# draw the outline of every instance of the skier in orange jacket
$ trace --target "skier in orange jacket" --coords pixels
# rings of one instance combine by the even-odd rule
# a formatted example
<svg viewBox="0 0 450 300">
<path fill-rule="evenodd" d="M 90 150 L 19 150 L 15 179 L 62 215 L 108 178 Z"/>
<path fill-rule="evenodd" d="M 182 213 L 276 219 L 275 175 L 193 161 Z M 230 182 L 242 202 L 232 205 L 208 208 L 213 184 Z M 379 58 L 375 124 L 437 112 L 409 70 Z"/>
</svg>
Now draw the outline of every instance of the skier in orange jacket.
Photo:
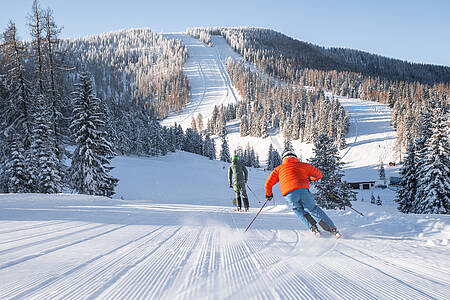
<svg viewBox="0 0 450 300">
<path fill-rule="evenodd" d="M 309 190 L 309 181 L 315 181 L 322 178 L 322 172 L 310 164 L 301 162 L 297 158 L 293 151 L 285 151 L 282 156 L 282 164 L 275 168 L 266 180 L 265 187 L 265 191 L 266 199 L 270 201 L 273 197 L 272 188 L 277 182 L 280 182 L 281 193 L 286 200 L 292 204 L 294 212 L 304 225 L 310 229 L 315 235 L 320 236 L 320 232 L 316 224 L 319 223 L 323 229 L 330 232 L 339 237 L 341 237 L 333 222 L 320 207 L 316 205 L 315 201 Z"/>
</svg>

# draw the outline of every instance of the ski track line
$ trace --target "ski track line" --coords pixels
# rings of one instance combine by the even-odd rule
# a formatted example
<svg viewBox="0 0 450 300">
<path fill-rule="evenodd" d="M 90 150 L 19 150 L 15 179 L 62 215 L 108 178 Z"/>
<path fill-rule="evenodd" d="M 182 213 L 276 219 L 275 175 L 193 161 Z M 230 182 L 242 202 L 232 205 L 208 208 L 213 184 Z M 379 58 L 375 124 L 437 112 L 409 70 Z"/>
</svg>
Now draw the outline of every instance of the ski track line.
<svg viewBox="0 0 450 300">
<path fill-rule="evenodd" d="M 242 298 L 250 298 L 255 296 L 255 293 L 261 292 L 261 287 L 270 286 L 270 282 L 268 282 L 265 274 L 254 257 L 255 252 L 251 250 L 244 240 L 242 242 L 235 245 L 226 242 L 222 266 L 225 272 L 223 272 L 226 277 L 225 279 L 227 283 L 224 288 L 215 291 L 215 294 L 219 294 L 222 298 L 224 293 L 229 293 L 228 297 L 242 296 Z M 230 214 L 235 232 L 239 230 L 232 212 Z M 275 298 L 276 294 L 269 289 L 269 294 L 265 297 Z M 231 285 L 233 287 L 237 287 L 237 291 L 230 290 Z M 261 284 L 260 279 L 264 281 L 264 285 Z M 256 284 L 256 287 L 252 287 Z"/>
<path fill-rule="evenodd" d="M 49 248 L 34 254 L 30 254 L 14 260 L 12 260 L 1 265 L 0 266 L 0 270 L 2 270 L 18 264 L 27 261 L 59 250 L 64 249 L 77 244 L 90 240 L 94 239 L 125 227 L 129 225 L 123 225 L 116 227 L 100 233 L 84 238 L 71 242 L 66 243 L 62 245 L 51 248 Z M 97 226 L 98 228 L 106 226 L 108 225 L 100 225 L 102 226 Z M 91 229 L 86 229 L 86 231 Z"/>
<path fill-rule="evenodd" d="M 340 256 L 347 259 L 345 262 L 342 260 L 338 262 L 332 261 L 328 261 L 327 266 L 328 269 L 332 269 L 336 272 L 347 278 L 351 282 L 356 282 L 364 286 L 364 289 L 371 294 L 377 299 L 421 299 L 416 296 L 402 294 L 402 297 L 396 297 L 392 292 L 392 282 L 390 282 L 390 278 L 381 278 L 376 276 L 372 269 L 354 260 L 350 257 Z M 341 267 L 345 264 L 345 268 Z"/>
<path fill-rule="evenodd" d="M 291 298 L 295 299 L 299 298 L 306 299 L 311 299 L 315 297 L 315 293 L 312 288 L 305 289 L 308 285 L 298 273 L 299 270 L 292 269 L 286 262 L 291 260 L 292 258 L 283 259 L 278 256 L 263 254 L 264 250 L 269 249 L 265 244 L 260 242 L 263 251 L 254 250 L 250 242 L 243 241 L 246 246 L 251 258 L 260 271 L 261 276 L 265 282 L 265 286 L 273 286 L 273 282 L 279 282 L 279 285 L 269 291 L 272 294 L 266 295 L 261 295 L 265 298 L 273 298 L 275 297 L 279 299 Z M 256 293 L 262 289 L 258 280 L 246 285 L 245 289 L 248 290 L 254 289 Z M 276 247 L 283 251 L 276 243 Z M 290 283 L 294 280 L 294 285 Z"/>
<path fill-rule="evenodd" d="M 339 241 L 337 238 L 336 240 L 330 248 L 324 250 L 324 252 L 319 255 L 314 257 L 315 260 L 319 260 L 318 259 L 328 255 L 330 253 L 337 249 L 336 248 L 339 242 Z M 317 262 L 313 261 L 312 262 L 306 265 L 307 266 L 302 265 L 301 268 L 305 270 L 313 266 L 313 265 Z M 279 250 L 283 252 L 283 249 L 278 246 L 280 245 L 275 244 L 273 245 L 279 249 Z M 303 247 L 300 247 L 298 256 L 299 255 L 301 255 L 301 248 Z M 287 257 L 289 258 L 286 258 L 281 261 L 290 259 L 292 257 Z M 294 260 L 294 264 L 298 264 L 295 262 Z M 294 230 L 296 229 L 292 229 L 290 230 Z"/>
<path fill-rule="evenodd" d="M 214 258 L 212 261 L 210 256 L 214 256 L 214 234 L 207 229 L 206 228 L 204 234 L 200 233 L 201 237 L 199 248 L 190 255 L 196 259 L 191 259 L 191 261 L 187 263 L 181 275 L 178 275 L 173 285 L 178 290 L 166 293 L 165 298 L 170 299 L 197 299 L 201 297 L 206 297 L 211 290 L 212 292 L 211 281 L 212 276 L 207 276 L 215 270 L 210 268 L 211 264 L 214 265 Z M 202 295 L 202 290 L 206 295 Z M 203 288 L 204 284 L 208 287 Z"/>
<path fill-rule="evenodd" d="M 8 233 L 12 233 L 12 232 L 16 233 L 20 231 L 23 231 L 33 229 L 37 229 L 45 227 L 59 224 L 64 223 L 68 223 L 71 221 L 50 221 L 48 222 L 41 222 L 37 223 L 34 225 L 27 225 L 23 227 L 19 227 L 14 229 L 11 229 L 0 231 L 0 235 L 2 235 Z M 0 222 L 3 228 L 4 224 L 4 221 Z M 11 223 L 15 223 L 17 222 L 13 222 Z"/>
<path fill-rule="evenodd" d="M 45 243 L 56 241 L 70 236 L 76 234 L 86 231 L 96 229 L 100 227 L 105 226 L 104 224 L 100 224 L 82 223 L 81 225 L 69 228 L 72 229 L 76 228 L 80 230 L 78 230 L 70 231 L 66 233 L 51 237 L 45 239 L 27 243 L 22 245 L 16 245 L 12 247 L 1 250 L 0 251 L 0 256 L 4 255 L 11 252 L 17 253 L 17 251 L 26 249 L 37 245 L 41 246 L 44 242 Z M 80 229 L 80 228 L 84 228 L 85 229 Z M 87 228 L 84 227 L 89 227 Z M 61 230 L 64 231 L 66 230 Z"/>
<path fill-rule="evenodd" d="M 392 286 L 387 283 L 389 281 L 384 278 L 381 280 L 377 277 L 375 275 L 372 269 L 365 267 L 350 257 L 341 256 L 340 257 L 346 259 L 347 261 L 340 260 L 338 263 L 336 260 L 329 260 L 326 267 L 330 270 L 334 270 L 335 273 L 339 274 L 345 278 L 350 282 L 356 283 L 363 286 L 365 291 L 371 295 L 371 298 L 378 299 L 420 299 L 410 295 L 402 295 L 402 297 L 396 297 L 392 292 Z"/>
<path fill-rule="evenodd" d="M 119 299 L 122 298 L 120 290 L 127 292 L 127 285 L 118 291 L 117 290 L 115 285 L 124 286 L 120 284 L 121 281 L 126 280 L 130 272 L 136 268 L 143 262 L 146 260 L 162 246 L 165 242 L 174 237 L 177 232 L 182 228 L 178 227 L 176 228 L 171 228 L 172 232 L 167 236 L 160 240 L 161 236 L 157 236 L 158 240 L 156 240 L 154 245 L 150 249 L 146 248 L 142 249 L 142 256 L 138 259 L 133 262 L 126 265 L 121 271 L 117 273 L 105 283 L 104 283 L 102 287 L 93 294 L 87 298 L 90 299 L 104 298 L 104 294 L 109 294 L 111 295 L 107 297 L 108 299 L 112 298 L 111 294 L 115 294 L 115 297 Z M 165 228 L 163 232 L 165 234 L 169 229 Z"/>
<path fill-rule="evenodd" d="M 42 282 L 42 275 L 37 279 L 41 281 L 38 285 L 31 282 L 24 284 L 23 280 L 14 284 L 14 289 L 18 290 L 19 294 L 12 294 L 14 290 L 4 296 L 13 299 L 22 299 L 26 297 L 32 296 L 39 299 L 47 299 L 51 297 L 51 291 L 58 291 L 58 297 L 66 299 L 72 298 L 75 299 L 85 298 L 87 295 L 92 294 L 98 289 L 102 287 L 104 283 L 108 281 L 107 278 L 119 272 L 121 268 L 130 264 L 138 254 L 134 253 L 158 235 L 164 226 L 159 227 L 144 235 L 129 241 L 107 252 L 92 258 L 69 270 L 64 270 L 60 275 L 50 275 L 48 279 Z M 25 291 L 23 285 L 33 286 Z M 5 287 L 0 291 L 5 292 Z M 115 257 L 111 254 L 117 254 Z M 75 281 L 72 277 L 76 277 Z"/>
<path fill-rule="evenodd" d="M 176 278 L 172 282 L 173 289 L 167 289 L 162 298 L 167 299 L 195 299 L 199 298 L 199 286 L 202 285 L 202 280 L 206 279 L 206 277 L 202 277 L 203 270 L 205 269 L 205 264 L 207 261 L 208 247 L 212 241 L 210 232 L 204 227 L 199 230 L 196 237 L 196 241 L 192 251 L 186 257 L 186 261 L 182 266 L 182 270 L 176 274 Z"/>
<path fill-rule="evenodd" d="M 403 280 L 403 278 L 392 275 L 382 270 L 379 266 L 375 266 L 367 262 L 363 261 L 343 252 L 344 251 L 338 251 L 341 255 L 355 262 L 358 265 L 354 268 L 357 269 L 356 273 L 361 270 L 363 266 L 367 267 L 371 275 L 375 271 L 379 274 L 375 282 L 372 277 L 368 286 L 372 286 L 376 292 L 385 291 L 383 296 L 388 298 L 393 297 L 392 290 L 401 291 L 402 298 L 413 299 L 432 299 L 435 298 L 425 292 L 418 289 Z M 359 280 L 368 275 L 366 274 L 361 274 Z M 379 279 L 379 275 L 382 275 L 383 279 Z"/>
<path fill-rule="evenodd" d="M 193 289 L 201 289 L 205 284 L 207 287 L 208 294 L 201 297 L 206 297 L 206 299 L 209 299 L 209 295 L 224 292 L 224 290 L 228 291 L 230 286 L 223 287 L 221 288 L 217 286 L 216 282 L 222 282 L 224 278 L 218 277 L 218 271 L 228 276 L 226 273 L 231 271 L 227 267 L 228 265 L 224 264 L 223 261 L 224 254 L 222 253 L 224 248 L 223 246 L 216 247 L 213 243 L 213 246 L 208 245 L 207 247 L 213 247 L 210 251 L 210 255 L 208 265 L 208 272 L 206 273 L 207 281 L 201 281 L 200 285 L 195 287 L 190 287 L 189 289 L 184 291 L 184 293 L 188 292 L 191 293 Z M 211 241 L 220 241 L 220 232 L 215 231 L 214 234 L 217 238 Z M 230 213 L 227 209 L 223 209 L 219 212 L 222 214 L 226 213 Z M 234 229 L 237 230 L 236 225 L 234 219 L 231 220 L 234 224 Z M 191 300 L 191 297 L 186 298 Z M 216 214 L 220 214 L 217 211 Z M 200 296 L 197 295 L 196 298 Z M 234 264 L 235 262 L 231 263 Z"/>
<path fill-rule="evenodd" d="M 356 144 L 358 136 L 358 118 L 352 117 L 351 120 L 354 120 L 355 128 L 355 138 L 353 142 L 349 147 L 345 153 L 341 156 L 341 159 L 345 157 L 349 152 Z"/>
<path fill-rule="evenodd" d="M 350 246 L 346 245 L 346 247 L 351 248 L 359 252 L 376 260 L 383 260 L 386 264 L 394 266 L 397 268 L 407 270 L 410 272 L 414 273 L 418 276 L 425 276 L 422 274 L 427 268 L 428 272 L 427 276 L 429 276 L 428 280 L 436 284 L 445 285 L 450 288 L 450 281 L 439 282 L 442 278 L 436 278 L 434 275 L 436 272 L 441 274 L 443 278 L 450 278 L 450 272 L 445 272 L 444 270 L 437 268 L 433 266 L 425 265 L 416 266 L 415 264 L 411 265 L 410 261 L 406 261 L 401 258 L 396 258 L 395 262 L 385 256 L 381 257 L 380 255 L 373 254 L 369 254 L 359 247 L 355 246 Z M 403 264 L 398 264 L 399 260 L 401 260 Z"/>
<path fill-rule="evenodd" d="M 183 122 L 188 119 L 188 118 L 193 116 L 193 115 L 197 110 L 203 102 L 205 97 L 206 91 L 206 81 L 204 73 L 200 63 L 198 61 L 197 63 L 198 67 L 197 69 L 200 76 L 202 78 L 203 86 L 202 97 L 201 95 L 200 99 L 195 106 L 196 107 L 193 107 L 191 112 L 184 118 L 180 121 L 179 122 L 179 123 Z"/>
<path fill-rule="evenodd" d="M 262 288 L 263 286 L 269 287 L 268 291 L 270 292 L 269 296 L 269 298 L 274 298 L 276 294 L 275 290 L 273 288 L 272 283 L 274 278 L 269 276 L 266 272 L 267 266 L 273 265 L 274 261 L 270 256 L 264 255 L 260 252 L 255 250 L 249 246 L 249 243 L 244 240 L 241 242 L 244 246 L 246 251 L 249 255 L 249 258 L 257 269 L 261 278 L 263 282 Z M 261 285 L 259 280 L 258 283 L 255 287 L 256 291 L 261 290 Z M 245 292 L 254 292 L 250 289 L 246 289 Z"/>
<path fill-rule="evenodd" d="M 138 264 L 128 271 L 126 276 L 122 277 L 113 288 L 100 296 L 108 299 L 113 298 L 146 299 L 150 298 L 160 299 L 165 291 L 170 288 L 178 269 L 182 268 L 188 255 L 192 250 L 195 245 L 196 239 L 191 237 L 196 234 L 192 232 L 191 228 L 180 227 L 170 238 L 163 241 L 159 247 Z"/>
<path fill-rule="evenodd" d="M 314 269 L 310 270 L 312 279 L 319 290 L 325 288 L 327 289 L 332 297 L 328 296 L 327 298 L 340 299 L 376 299 L 376 297 L 368 292 L 363 285 L 346 277 L 339 273 L 335 272 L 331 270 L 326 266 L 321 263 L 316 264 Z"/>
<path fill-rule="evenodd" d="M 22 245 L 19 245 L 8 248 L 1 250 L 0 251 L 0 256 L 13 252 L 14 252 L 15 255 L 19 250 L 23 250 L 37 245 L 41 246 L 45 243 L 47 243 L 55 241 L 75 235 L 83 232 L 97 229 L 106 226 L 108 226 L 104 224 L 96 224 L 86 223 L 79 226 L 76 226 L 69 229 L 77 228 L 78 227 L 79 230 L 72 231 L 52 237 L 47 238 L 45 239 L 27 243 Z M 80 227 L 83 228 L 83 227 L 87 227 L 88 228 L 80 229 Z"/>
<path fill-rule="evenodd" d="M 30 235 L 26 236 L 23 236 L 19 238 L 16 237 L 15 239 L 5 240 L 0 238 L 0 240 L 4 240 L 0 243 L 0 245 L 15 242 L 23 241 L 52 234 L 79 227 L 84 223 L 82 223 L 81 222 L 71 226 L 70 227 L 56 228 L 40 233 L 34 233 Z M 72 222 L 75 223 L 77 222 Z"/>
<path fill-rule="evenodd" d="M 281 248 L 282 247 L 277 247 L 286 255 L 288 255 L 293 254 L 300 244 L 300 236 L 297 230 L 291 229 L 295 234 L 296 235 L 296 239 L 295 243 L 292 247 L 289 242 L 281 240 L 282 241 L 278 241 L 276 240 L 280 238 L 280 235 L 279 230 L 275 230 L 273 235 L 271 239 L 263 246 L 266 247 L 274 245 L 277 242 L 282 242 L 291 248 L 287 252 L 286 250 Z M 262 236 L 266 239 L 269 235 L 265 236 L 264 235 L 261 230 L 255 230 L 258 234 Z"/>
<path fill-rule="evenodd" d="M 255 251 L 255 257 L 264 269 L 264 273 L 269 280 L 269 284 L 273 286 L 272 293 L 277 295 L 279 299 L 284 299 L 290 297 L 300 297 L 304 293 L 299 291 L 296 285 L 291 285 L 289 281 L 296 276 L 297 270 L 294 270 L 287 265 L 286 260 L 282 258 L 275 254 L 265 254 L 263 253 L 265 249 L 273 251 L 273 247 L 267 248 L 264 243 L 260 243 L 263 251 Z M 255 243 L 255 241 L 249 241 L 248 244 L 257 244 L 251 248 L 256 247 L 258 243 Z M 277 244 L 276 246 L 281 249 Z"/>
<path fill-rule="evenodd" d="M 450 286 L 448 282 L 437 281 L 436 279 L 431 279 L 424 275 L 416 272 L 409 269 L 387 261 L 379 257 L 373 256 L 362 251 L 349 246 L 345 246 L 348 248 L 357 253 L 362 254 L 367 257 L 368 257 L 376 263 L 383 263 L 383 271 L 390 276 L 397 278 L 401 278 L 402 282 L 409 287 L 415 290 L 423 293 L 428 296 L 424 291 L 431 294 L 435 297 L 444 299 L 445 295 L 450 295 Z M 439 285 L 441 293 L 436 293 L 436 285 Z M 379 268 L 374 266 L 367 261 L 366 264 L 371 266 L 374 268 Z M 434 285 L 429 285 L 430 282 Z M 389 275 L 394 274 L 396 275 Z"/>
<path fill-rule="evenodd" d="M 215 49 L 217 61 L 219 61 L 219 69 L 221 69 L 221 75 L 227 87 L 227 93 L 226 97 L 230 91 L 236 103 L 238 102 L 238 99 L 234 92 L 230 77 L 229 76 L 228 72 L 227 72 L 222 60 L 220 59 L 220 55 L 218 52 L 217 47 L 215 47 Z"/>
<path fill-rule="evenodd" d="M 213 294 L 218 288 L 216 282 L 220 282 L 217 278 L 217 271 L 220 271 L 220 261 L 222 257 L 220 251 L 222 248 L 220 245 L 220 233 L 216 230 L 211 231 L 207 230 L 205 233 L 206 236 L 203 240 L 198 258 L 198 264 L 190 275 L 189 280 L 185 282 L 185 286 L 183 287 L 172 296 L 167 299 L 201 299 L 199 298 L 209 299 L 209 295 Z M 214 213 L 219 220 L 227 210 L 223 209 Z M 173 286 L 177 286 L 175 282 Z"/>
<path fill-rule="evenodd" d="M 275 267 L 279 267 L 280 263 L 284 268 L 287 268 L 280 276 L 276 277 L 278 280 L 284 276 L 290 273 L 289 280 L 293 280 L 301 285 L 298 286 L 307 285 L 310 283 L 304 282 L 305 275 L 299 275 L 299 271 L 308 274 L 308 272 L 312 272 L 310 270 L 312 266 L 316 266 L 317 262 L 313 262 L 305 266 L 296 261 L 296 256 L 290 256 L 282 259 L 278 258 L 279 261 L 277 262 Z M 285 291 L 289 290 L 289 294 L 294 293 L 294 295 L 300 296 L 300 294 L 302 298 L 308 299 L 311 295 L 301 295 L 302 292 L 297 290 L 292 291 L 293 287 L 285 287 L 282 285 L 278 288 Z M 326 251 L 317 257 L 314 257 L 315 260 L 325 256 L 336 248 L 338 241 L 336 241 L 331 248 Z M 277 244 L 272 244 L 276 247 L 281 251 L 286 252 Z M 320 284 L 314 289 L 310 287 L 311 291 L 320 290 Z M 296 269 L 292 268 L 292 265 L 296 265 L 300 268 Z M 324 299 L 330 298 L 330 295 L 326 295 Z M 295 245 L 294 247 L 292 250 L 295 250 Z M 336 294 L 332 297 L 335 298 Z M 301 249 L 299 255 L 301 255 Z M 291 263 L 285 263 L 289 261 Z"/>
</svg>

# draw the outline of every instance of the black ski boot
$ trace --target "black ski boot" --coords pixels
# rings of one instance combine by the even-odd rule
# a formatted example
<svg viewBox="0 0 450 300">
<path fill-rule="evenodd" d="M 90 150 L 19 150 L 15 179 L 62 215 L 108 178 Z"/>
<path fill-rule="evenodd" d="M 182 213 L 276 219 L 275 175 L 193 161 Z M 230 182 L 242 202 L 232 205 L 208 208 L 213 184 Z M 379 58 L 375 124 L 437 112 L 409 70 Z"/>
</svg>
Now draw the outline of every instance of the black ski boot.
<svg viewBox="0 0 450 300">
<path fill-rule="evenodd" d="M 332 228 L 322 220 L 320 220 L 319 225 L 325 230 L 336 236 L 338 238 L 342 237 L 341 236 L 341 235 L 337 229 L 336 228 Z"/>
<path fill-rule="evenodd" d="M 336 238 L 340 238 L 342 236 L 338 230 L 336 229 L 338 228 L 332 228 L 330 232 L 334 235 L 335 235 Z"/>
<path fill-rule="evenodd" d="M 241 197 L 237 197 L 237 207 L 236 211 L 240 212 L 241 210 L 242 205 L 241 201 Z"/>
<path fill-rule="evenodd" d="M 311 232 L 313 232 L 316 237 L 320 237 L 321 235 L 321 234 L 317 226 L 316 225 L 312 225 L 311 230 L 310 228 Z"/>
<path fill-rule="evenodd" d="M 244 211 L 247 212 L 249 211 L 249 203 L 248 198 L 243 198 L 244 207 Z"/>
</svg>

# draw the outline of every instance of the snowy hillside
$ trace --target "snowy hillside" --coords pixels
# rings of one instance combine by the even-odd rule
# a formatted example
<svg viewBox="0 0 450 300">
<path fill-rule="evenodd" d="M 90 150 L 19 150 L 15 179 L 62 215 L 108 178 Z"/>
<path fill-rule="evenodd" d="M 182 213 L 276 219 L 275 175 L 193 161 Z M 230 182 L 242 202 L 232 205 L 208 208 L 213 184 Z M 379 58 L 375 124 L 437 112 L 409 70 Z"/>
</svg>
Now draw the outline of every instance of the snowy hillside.
<svg viewBox="0 0 450 300">
<path fill-rule="evenodd" d="M 250 213 L 235 213 L 232 206 L 233 191 L 228 187 L 227 176 L 228 164 L 185 152 L 175 152 L 166 156 L 145 158 L 118 156 L 112 162 L 112 175 L 120 179 L 114 199 L 77 195 L 0 194 L 0 299 L 447 299 L 450 294 L 450 260 L 448 240 L 450 236 L 450 215 L 406 215 L 398 212 L 394 202 L 395 192 L 389 189 L 361 190 L 353 207 L 364 213 L 364 218 L 350 210 L 327 212 L 344 236 L 340 240 L 328 235 L 317 239 L 302 225 L 282 198 L 277 185 L 274 189 L 274 198 L 258 217 L 248 232 L 242 233 L 264 202 L 264 183 L 269 173 L 261 169 L 249 169 Z M 382 104 L 356 99 L 338 98 L 352 119 L 347 139 L 348 147 L 342 150 L 347 181 L 375 180 L 380 159 L 386 164 L 399 159 L 394 150 L 396 134 L 390 124 L 390 109 Z M 192 117 L 201 113 L 205 124 L 215 105 L 233 103 L 239 100 L 223 66 L 228 55 L 239 59 L 222 37 L 212 37 L 214 46 L 210 47 L 184 34 L 167 34 L 164 36 L 182 39 L 190 53 L 184 69 L 192 88 L 192 100 L 180 115 L 171 115 L 161 123 L 165 125 L 181 124 L 184 129 L 190 127 Z M 227 123 L 228 139 L 231 150 L 251 143 L 264 164 L 270 143 L 282 151 L 283 139 L 279 133 L 272 132 L 268 138 L 240 137 L 238 120 Z M 293 141 L 297 153 L 305 160 L 312 155 L 312 145 Z M 397 175 L 397 167 L 386 167 L 386 176 Z M 371 194 L 381 199 L 382 206 L 370 204 Z"/>
<path fill-rule="evenodd" d="M 200 112 L 203 117 L 203 122 L 205 125 L 212 112 L 215 105 L 234 103 L 239 99 L 237 93 L 233 88 L 230 80 L 225 68 L 225 62 L 228 57 L 239 59 L 238 54 L 234 53 L 223 37 L 211 37 L 215 47 L 210 47 L 187 35 L 183 34 L 164 34 L 166 38 L 181 39 L 188 49 L 188 53 L 189 57 L 184 66 L 184 72 L 190 81 L 192 94 L 190 102 L 182 113 L 169 115 L 162 123 L 164 125 L 180 124 L 184 129 L 190 127 L 192 117 L 196 117 Z"/>
<path fill-rule="evenodd" d="M 365 217 L 361 217 L 351 211 L 327 211 L 345 236 L 339 240 L 331 237 L 315 238 L 303 227 L 278 194 L 245 235 L 243 231 L 256 213 L 263 196 L 263 183 L 268 173 L 261 170 L 251 170 L 249 184 L 258 197 L 250 194 L 251 213 L 233 213 L 231 205 L 232 192 L 227 185 L 225 164 L 187 153 L 179 152 L 165 157 L 142 159 L 120 157 L 115 160 L 115 175 L 122 179 L 117 194 L 133 200 L 124 200 L 72 195 L 0 195 L 0 299 L 9 299 L 309 299 L 447 299 L 450 292 L 449 256 L 450 216 L 434 215 L 404 215 L 397 212 L 392 202 L 392 191 L 386 190 L 381 194 L 384 204 L 380 207 L 367 202 L 356 202 L 354 206 L 365 213 Z"/>
</svg>

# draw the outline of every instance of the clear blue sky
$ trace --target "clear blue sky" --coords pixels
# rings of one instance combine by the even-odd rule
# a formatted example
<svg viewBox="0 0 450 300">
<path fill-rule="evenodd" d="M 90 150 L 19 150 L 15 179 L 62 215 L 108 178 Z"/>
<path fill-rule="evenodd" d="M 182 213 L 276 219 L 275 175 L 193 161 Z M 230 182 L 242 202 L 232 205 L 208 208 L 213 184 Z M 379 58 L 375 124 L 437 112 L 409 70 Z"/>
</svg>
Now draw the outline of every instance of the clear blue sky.
<svg viewBox="0 0 450 300">
<path fill-rule="evenodd" d="M 148 27 L 157 32 L 184 31 L 187 27 L 200 26 L 255 26 L 269 28 L 283 33 L 297 39 L 328 47 L 333 46 L 346 47 L 420 63 L 429 63 L 450 66 L 450 0 L 353 0 L 291 0 L 287 1 L 255 0 L 198 0 L 156 0 L 72 0 L 40 0 L 41 7 L 53 9 L 56 22 L 59 26 L 64 26 L 61 37 L 77 37 L 127 28 L 140 27 Z M 33 0 L 0 0 L 0 28 L 4 31 L 10 18 L 17 24 L 21 38 L 28 39 L 26 16 L 30 13 Z"/>
</svg>

